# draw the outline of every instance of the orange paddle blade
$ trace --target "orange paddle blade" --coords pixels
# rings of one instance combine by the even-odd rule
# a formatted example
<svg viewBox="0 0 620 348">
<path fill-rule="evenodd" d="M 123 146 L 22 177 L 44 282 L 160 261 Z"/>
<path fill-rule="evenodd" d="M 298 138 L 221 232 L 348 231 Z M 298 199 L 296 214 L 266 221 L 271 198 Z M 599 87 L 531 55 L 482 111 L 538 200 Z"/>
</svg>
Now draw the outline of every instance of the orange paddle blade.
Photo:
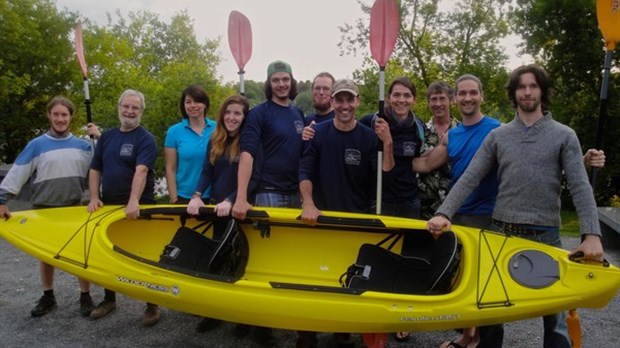
<svg viewBox="0 0 620 348">
<path fill-rule="evenodd" d="M 398 36 L 400 24 L 399 9 L 396 0 L 376 0 L 371 9 L 370 18 L 370 45 L 371 53 L 373 57 L 381 67 L 385 66 L 395 46 Z"/>
<path fill-rule="evenodd" d="M 599 28 L 601 31 L 606 44 L 606 48 L 611 51 L 615 49 L 616 43 L 620 42 L 620 0 L 597 0 L 596 7 L 598 23 Z"/>
<path fill-rule="evenodd" d="M 77 21 L 75 28 L 75 39 L 76 53 L 78 61 L 80 65 L 83 77 L 86 78 L 87 76 L 87 65 L 85 59 L 84 53 L 84 49 L 82 35 L 82 28 L 81 21 Z"/>
<path fill-rule="evenodd" d="M 246 64 L 249 60 L 252 54 L 252 36 L 251 25 L 247 17 L 237 11 L 232 11 L 229 16 L 228 29 L 228 40 L 230 49 L 239 69 L 243 70 Z"/>
</svg>

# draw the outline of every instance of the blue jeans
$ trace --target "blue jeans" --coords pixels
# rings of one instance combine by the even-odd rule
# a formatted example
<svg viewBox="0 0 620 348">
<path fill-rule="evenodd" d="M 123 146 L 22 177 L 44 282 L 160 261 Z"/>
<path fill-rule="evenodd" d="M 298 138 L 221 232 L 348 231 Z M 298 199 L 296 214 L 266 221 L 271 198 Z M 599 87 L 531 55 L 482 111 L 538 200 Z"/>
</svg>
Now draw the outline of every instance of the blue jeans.
<svg viewBox="0 0 620 348">
<path fill-rule="evenodd" d="M 256 194 L 255 202 L 255 206 L 272 207 L 300 208 L 301 206 L 300 199 L 298 193 L 290 194 L 285 194 L 273 192 L 264 192 Z"/>
<path fill-rule="evenodd" d="M 568 330 L 566 322 L 566 314 L 563 312 L 560 313 L 543 316 L 544 337 L 543 344 L 543 348 L 569 348 L 572 346 L 571 341 L 568 335 Z M 480 343 L 477 348 L 497 347 L 501 347 L 503 336 L 503 324 L 499 324 L 484 327 L 480 327 Z M 558 247 L 561 247 L 561 241 L 558 227 L 557 229 L 550 230 L 534 235 L 532 234 L 518 235 L 519 237 Z M 490 229 L 501 232 L 503 232 L 499 226 L 492 224 Z"/>
</svg>

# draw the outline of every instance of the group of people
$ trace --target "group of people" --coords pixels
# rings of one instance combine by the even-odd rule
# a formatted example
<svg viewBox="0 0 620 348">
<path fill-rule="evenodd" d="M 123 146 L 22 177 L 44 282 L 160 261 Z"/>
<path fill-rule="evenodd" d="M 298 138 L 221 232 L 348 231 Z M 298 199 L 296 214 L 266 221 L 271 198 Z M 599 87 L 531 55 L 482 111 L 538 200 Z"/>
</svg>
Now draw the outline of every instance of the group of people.
<svg viewBox="0 0 620 348">
<path fill-rule="evenodd" d="M 206 92 L 196 84 L 183 90 L 179 106 L 182 120 L 168 129 L 164 143 L 165 171 L 170 203 L 187 205 L 188 214 L 197 214 L 206 203 L 214 205 L 217 216 L 243 219 L 253 206 L 301 208 L 302 222 L 315 225 L 323 210 L 371 213 L 379 203 L 383 215 L 428 219 L 428 230 L 436 235 L 456 224 L 493 230 L 560 246 L 559 229 L 561 179 L 565 174 L 581 223 L 582 243 L 577 249 L 589 259 L 601 259 L 603 254 L 593 194 L 587 179 L 586 166 L 603 167 L 605 159 L 603 151 L 591 149 L 583 156 L 575 131 L 553 120 L 549 111 L 551 91 L 549 75 L 538 65 L 523 66 L 513 71 L 507 85 L 508 96 L 515 108 L 515 118 L 506 125 L 482 114 L 483 86 L 478 77 L 467 74 L 457 78 L 454 88 L 442 81 L 430 84 L 426 96 L 432 117 L 426 124 L 412 111 L 417 99 L 417 89 L 408 77 L 395 78 L 389 86 L 385 111 L 358 118 L 356 111 L 360 103 L 360 91 L 353 80 L 336 78 L 325 72 L 316 75 L 311 86 L 315 113 L 307 116 L 292 103 L 298 91 L 290 64 L 277 60 L 268 66 L 265 87 L 266 101 L 250 109 L 247 99 L 237 94 L 225 100 L 215 121 L 206 118 L 210 103 Z M 95 124 L 88 124 L 88 133 L 99 141 L 95 146 L 70 134 L 70 123 L 76 107 L 66 98 L 56 97 L 48 104 L 49 131 L 28 143 L 0 186 L 0 215 L 11 217 L 5 202 L 18 193 L 29 178 L 33 186 L 32 204 L 38 208 L 81 204 L 87 181 L 90 194 L 87 211 L 92 213 L 105 204 L 124 205 L 127 218 L 138 218 L 141 204 L 154 203 L 154 167 L 157 150 L 155 138 L 139 124 L 145 108 L 144 94 L 127 89 L 118 100 L 119 127 L 100 133 Z M 503 325 L 464 329 L 462 336 L 441 347 L 501 347 L 503 338 Z M 115 292 L 106 289 L 103 301 L 95 308 L 87 281 L 80 280 L 80 312 L 97 319 L 116 309 Z M 544 317 L 545 347 L 570 347 L 563 313 Z M 42 262 L 40 268 L 43 293 L 31 315 L 42 316 L 57 307 L 53 292 L 53 267 Z M 274 344 L 272 329 L 237 324 L 234 333 L 240 336 L 253 332 L 257 343 L 267 346 Z M 317 333 L 298 331 L 297 347 L 317 347 Z M 159 306 L 147 303 L 143 324 L 156 325 L 160 316 Z M 351 333 L 334 334 L 338 347 L 354 346 Z M 217 326 L 218 320 L 205 317 L 196 328 L 202 333 Z M 381 166 L 382 193 L 380 201 L 376 196 L 377 166 Z M 449 113 L 453 103 L 458 107 L 461 122 Z M 409 340 L 409 332 L 395 333 L 396 340 Z M 377 151 L 384 152 L 379 164 Z M 403 249 L 410 242 L 405 235 Z"/>
</svg>

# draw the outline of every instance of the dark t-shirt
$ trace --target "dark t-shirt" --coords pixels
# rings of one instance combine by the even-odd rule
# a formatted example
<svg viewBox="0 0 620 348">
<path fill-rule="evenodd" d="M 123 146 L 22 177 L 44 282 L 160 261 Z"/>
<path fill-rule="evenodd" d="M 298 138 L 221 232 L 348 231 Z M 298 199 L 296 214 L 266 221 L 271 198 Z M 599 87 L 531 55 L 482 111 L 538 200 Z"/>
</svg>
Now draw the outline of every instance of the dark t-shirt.
<svg viewBox="0 0 620 348">
<path fill-rule="evenodd" d="M 333 109 L 332 111 L 326 114 L 322 115 L 316 114 L 312 114 L 305 117 L 305 125 L 308 126 L 313 121 L 317 124 L 324 122 L 333 120 L 335 116 L 335 112 Z"/>
<path fill-rule="evenodd" d="M 298 191 L 298 174 L 299 162 L 302 152 L 303 143 L 301 137 L 304 125 L 303 111 L 292 105 L 284 107 L 269 100 L 253 108 L 250 112 L 241 135 L 240 147 L 242 152 L 247 152 L 254 157 L 254 164 L 260 171 L 257 192 L 268 192 L 293 193 Z"/>
<path fill-rule="evenodd" d="M 324 122 L 316 126 L 314 137 L 305 151 L 300 164 L 299 181 L 311 180 L 313 185 L 313 198 L 318 209 L 351 212 L 369 212 L 373 202 L 375 190 L 378 139 L 373 130 L 359 123 L 352 131 L 343 132 L 336 129 L 333 122 Z"/>
<path fill-rule="evenodd" d="M 418 122 L 414 119 L 415 115 L 411 114 L 405 121 L 400 122 L 393 117 L 389 116 L 385 118 L 389 125 L 393 143 L 393 152 L 395 163 L 395 167 L 389 172 L 383 172 L 382 179 L 382 189 L 383 187 L 382 200 L 385 202 L 396 203 L 411 200 L 418 197 L 418 188 L 416 174 L 413 170 L 412 165 L 413 158 L 419 157 L 421 148 L 423 143 L 423 138 L 419 135 L 424 133 L 425 128 L 422 122 Z M 368 127 L 372 128 L 375 115 L 371 114 L 363 117 L 360 122 Z"/>
<path fill-rule="evenodd" d="M 144 165 L 149 168 L 145 188 L 139 202 L 144 204 L 155 203 L 154 192 L 154 174 L 153 170 L 157 153 L 157 148 L 155 139 L 151 133 L 140 126 L 130 132 L 122 132 L 117 128 L 104 132 L 98 142 L 90 168 L 101 172 L 101 189 L 102 201 L 106 204 L 127 204 L 130 196 L 134 173 L 137 165 Z"/>
</svg>

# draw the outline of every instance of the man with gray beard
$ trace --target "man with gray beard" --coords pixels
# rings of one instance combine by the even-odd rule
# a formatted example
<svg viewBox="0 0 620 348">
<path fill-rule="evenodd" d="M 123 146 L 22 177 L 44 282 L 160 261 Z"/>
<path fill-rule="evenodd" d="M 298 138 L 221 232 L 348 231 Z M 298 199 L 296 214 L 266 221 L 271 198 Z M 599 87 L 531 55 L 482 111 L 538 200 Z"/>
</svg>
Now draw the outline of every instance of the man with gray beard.
<svg viewBox="0 0 620 348">
<path fill-rule="evenodd" d="M 139 218 L 140 204 L 154 204 L 154 169 L 157 152 L 156 140 L 152 134 L 140 126 L 141 118 L 145 108 L 144 95 L 140 92 L 129 89 L 123 92 L 118 102 L 118 113 L 121 126 L 104 132 L 98 142 L 89 172 L 89 180 L 90 200 L 87 210 L 91 213 L 96 211 L 105 204 L 125 205 L 125 213 L 129 219 Z M 91 318 L 101 318 L 116 308 L 115 292 L 106 289 L 104 300 L 90 314 Z M 158 305 L 147 303 L 143 321 L 144 326 L 154 326 L 159 320 L 160 313 Z"/>
</svg>

